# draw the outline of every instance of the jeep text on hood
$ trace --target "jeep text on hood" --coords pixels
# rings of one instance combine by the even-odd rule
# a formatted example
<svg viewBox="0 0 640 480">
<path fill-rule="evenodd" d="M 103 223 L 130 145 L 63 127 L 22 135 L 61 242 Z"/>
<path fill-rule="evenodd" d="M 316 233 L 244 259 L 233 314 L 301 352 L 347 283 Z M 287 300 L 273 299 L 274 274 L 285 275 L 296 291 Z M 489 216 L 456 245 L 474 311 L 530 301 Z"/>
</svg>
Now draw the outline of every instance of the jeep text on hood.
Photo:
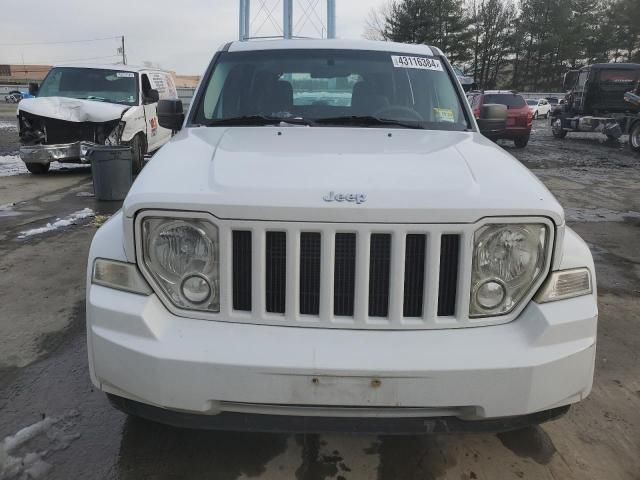
<svg viewBox="0 0 640 480">
<path fill-rule="evenodd" d="M 597 316 L 594 263 L 587 246 L 564 222 L 563 210 L 545 186 L 507 152 L 481 135 L 459 82 L 443 53 L 432 47 L 381 42 L 334 40 L 235 41 L 217 52 L 198 89 L 185 120 L 180 101 L 159 102 L 159 124 L 181 131 L 151 160 L 134 183 L 121 210 L 96 233 L 89 255 L 87 285 L 87 333 L 91 379 L 123 411 L 176 425 L 206 428 L 283 431 L 338 429 L 375 433 L 412 433 L 520 426 L 555 418 L 589 394 L 593 378 Z M 507 122 L 507 109 L 495 106 L 481 111 L 481 120 Z"/>
</svg>

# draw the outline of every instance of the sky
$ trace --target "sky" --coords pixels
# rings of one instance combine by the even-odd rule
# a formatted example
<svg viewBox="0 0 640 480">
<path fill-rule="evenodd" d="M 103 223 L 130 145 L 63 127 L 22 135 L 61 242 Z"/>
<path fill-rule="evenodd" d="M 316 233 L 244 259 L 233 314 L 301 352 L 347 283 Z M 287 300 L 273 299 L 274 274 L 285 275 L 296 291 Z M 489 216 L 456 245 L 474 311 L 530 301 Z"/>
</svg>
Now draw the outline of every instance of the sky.
<svg viewBox="0 0 640 480">
<path fill-rule="evenodd" d="M 76 63 L 114 63 L 118 61 L 117 49 L 120 45 L 120 38 L 107 38 L 124 35 L 128 64 L 148 62 L 181 74 L 197 75 L 202 73 L 218 46 L 238 38 L 238 21 L 239 0 L 110 0 L 98 2 L 94 0 L 35 0 L 30 2 L 28 8 L 15 15 L 0 15 L 0 64 L 35 64 Z M 371 8 L 378 4 L 378 0 L 336 0 L 337 18 L 337 35 L 341 38 L 362 38 L 366 17 Z M 294 35 L 318 37 L 321 31 L 320 18 L 325 19 L 325 0 L 294 0 Z M 278 33 L 261 4 L 271 11 L 274 19 L 281 25 L 282 9 L 281 0 L 251 0 L 252 19 L 252 35 L 263 36 Z M 305 24 L 302 12 L 309 9 L 316 4 L 316 13 Z M 59 44 L 52 42 L 98 39 L 97 41 Z"/>
</svg>

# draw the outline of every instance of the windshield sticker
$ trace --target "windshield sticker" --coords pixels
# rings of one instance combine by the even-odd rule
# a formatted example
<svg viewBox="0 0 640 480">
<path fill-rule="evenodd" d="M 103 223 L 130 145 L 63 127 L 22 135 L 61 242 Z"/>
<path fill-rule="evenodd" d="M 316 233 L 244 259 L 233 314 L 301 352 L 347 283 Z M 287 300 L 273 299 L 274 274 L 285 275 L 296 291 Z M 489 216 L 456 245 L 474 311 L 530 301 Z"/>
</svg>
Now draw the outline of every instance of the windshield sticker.
<svg viewBox="0 0 640 480">
<path fill-rule="evenodd" d="M 117 72 L 116 75 L 119 78 L 132 78 L 134 77 L 134 73 L 132 72 Z"/>
<path fill-rule="evenodd" d="M 455 119 L 453 110 L 447 109 L 437 108 L 433 108 L 434 112 L 436 121 L 441 122 L 448 122 L 455 123 Z"/>
<path fill-rule="evenodd" d="M 398 56 L 392 55 L 391 58 L 395 68 L 408 68 L 430 70 L 439 71 L 443 71 L 443 68 L 439 60 L 424 57 L 406 56 Z"/>
</svg>

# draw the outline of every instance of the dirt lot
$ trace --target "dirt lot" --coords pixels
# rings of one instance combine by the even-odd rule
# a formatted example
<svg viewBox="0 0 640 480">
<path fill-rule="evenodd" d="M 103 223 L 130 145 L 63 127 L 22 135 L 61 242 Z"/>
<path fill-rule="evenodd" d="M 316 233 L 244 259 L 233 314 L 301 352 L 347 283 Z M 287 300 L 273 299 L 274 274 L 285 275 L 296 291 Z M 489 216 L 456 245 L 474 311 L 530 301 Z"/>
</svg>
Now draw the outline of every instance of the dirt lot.
<svg viewBox="0 0 640 480">
<path fill-rule="evenodd" d="M 526 165 L 556 194 L 567 210 L 568 223 L 588 241 L 596 258 L 601 313 L 595 385 L 591 396 L 559 420 L 542 426 L 499 435 L 484 434 L 413 437 L 382 437 L 339 435 L 279 435 L 222 433 L 179 430 L 126 417 L 111 408 L 102 394 L 93 390 L 87 374 L 84 323 L 84 282 L 86 254 L 97 224 L 119 206 L 94 201 L 87 167 L 60 168 L 41 178 L 26 174 L 16 157 L 15 108 L 0 107 L 0 478 L 86 479 L 214 479 L 261 478 L 410 480 L 415 479 L 640 479 L 640 186 L 640 156 L 634 156 L 625 145 L 604 143 L 599 136 L 570 134 L 564 142 L 553 139 L 544 121 L 537 121 L 530 145 L 520 151 L 505 142 L 504 146 Z M 2 464 L 13 463 L 14 476 L 2 475 Z M 10 452 L 12 458 L 2 457 L 6 446 L 20 442 Z M 49 222 L 53 227 L 32 233 Z M 34 428 L 15 436 L 24 426 Z"/>
</svg>

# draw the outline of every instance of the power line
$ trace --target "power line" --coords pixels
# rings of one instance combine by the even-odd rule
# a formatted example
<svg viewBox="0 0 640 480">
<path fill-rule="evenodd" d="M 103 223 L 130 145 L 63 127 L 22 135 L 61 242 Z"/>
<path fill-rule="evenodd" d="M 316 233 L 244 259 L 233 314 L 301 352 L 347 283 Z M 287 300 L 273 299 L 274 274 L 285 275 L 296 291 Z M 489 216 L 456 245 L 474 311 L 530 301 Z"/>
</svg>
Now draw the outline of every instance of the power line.
<svg viewBox="0 0 640 480">
<path fill-rule="evenodd" d="M 62 41 L 44 42 L 17 43 L 0 43 L 0 46 L 23 46 L 46 45 L 66 44 L 79 43 L 84 43 L 109 40 L 118 39 L 122 36 L 110 36 L 112 37 L 95 38 L 91 39 Z"/>
<path fill-rule="evenodd" d="M 38 65 L 47 64 L 61 64 L 82 62 L 86 61 L 102 59 L 112 58 L 116 57 L 121 58 L 121 54 L 113 54 L 104 56 L 92 57 L 76 59 L 64 60 L 60 60 L 41 62 L 36 61 L 28 65 L 35 65 L 36 68 L 26 68 L 26 70 L 31 71 L 35 71 Z M 15 65 L 15 68 L 11 69 L 17 71 L 22 71 L 24 68 L 20 65 Z"/>
</svg>

